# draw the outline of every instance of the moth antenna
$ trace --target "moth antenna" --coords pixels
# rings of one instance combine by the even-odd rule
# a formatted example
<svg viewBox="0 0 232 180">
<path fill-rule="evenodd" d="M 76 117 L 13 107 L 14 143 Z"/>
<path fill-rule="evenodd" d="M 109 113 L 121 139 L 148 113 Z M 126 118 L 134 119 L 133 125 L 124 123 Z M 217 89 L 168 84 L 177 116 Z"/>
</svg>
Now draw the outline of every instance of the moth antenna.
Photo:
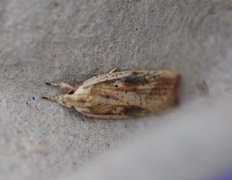
<svg viewBox="0 0 232 180">
<path fill-rule="evenodd" d="M 51 85 L 51 83 L 49 82 L 45 82 L 46 85 Z"/>
<path fill-rule="evenodd" d="M 47 97 L 44 96 L 40 98 L 43 98 L 41 99 L 47 100 L 53 102 L 58 103 L 57 98 L 53 97 L 55 98 Z"/>
</svg>

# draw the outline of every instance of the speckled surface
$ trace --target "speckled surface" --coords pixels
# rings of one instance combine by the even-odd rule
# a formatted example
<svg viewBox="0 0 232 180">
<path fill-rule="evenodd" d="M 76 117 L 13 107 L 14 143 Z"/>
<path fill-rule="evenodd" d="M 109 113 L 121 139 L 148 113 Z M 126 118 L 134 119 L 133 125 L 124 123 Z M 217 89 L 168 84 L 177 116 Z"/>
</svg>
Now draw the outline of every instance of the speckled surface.
<svg viewBox="0 0 232 180">
<path fill-rule="evenodd" d="M 213 103 L 215 98 L 222 97 L 232 98 L 232 81 L 231 77 L 232 57 L 232 4 L 230 0 L 194 1 L 174 0 L 170 1 L 130 0 L 95 0 L 0 0 L 0 6 L 0 162 L 0 179 L 36 179 L 55 179 L 65 174 L 71 174 L 86 164 L 125 143 L 128 137 L 134 136 L 136 132 L 145 130 L 153 125 L 159 128 L 161 118 L 157 116 L 142 119 L 123 121 L 110 121 L 90 119 L 84 117 L 76 112 L 42 100 L 40 96 L 57 94 L 60 92 L 44 85 L 44 81 L 62 81 L 75 85 L 94 75 L 106 72 L 115 67 L 122 69 L 173 69 L 181 73 L 183 78 L 180 94 L 181 102 L 181 108 L 195 99 L 201 98 L 209 104 Z M 207 83 L 209 92 L 205 91 Z"/>
</svg>

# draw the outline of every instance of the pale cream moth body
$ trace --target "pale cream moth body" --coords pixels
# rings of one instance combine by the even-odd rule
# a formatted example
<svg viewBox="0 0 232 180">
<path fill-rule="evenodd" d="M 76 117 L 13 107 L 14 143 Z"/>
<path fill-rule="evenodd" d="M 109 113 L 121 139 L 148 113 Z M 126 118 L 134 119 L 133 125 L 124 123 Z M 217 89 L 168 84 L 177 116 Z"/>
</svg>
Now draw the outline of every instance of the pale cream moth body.
<svg viewBox="0 0 232 180">
<path fill-rule="evenodd" d="M 71 86 L 63 83 L 46 83 L 55 86 L 64 90 L 69 94 L 64 94 L 53 100 L 62 105 L 70 108 L 74 108 L 79 112 L 85 116 L 106 119 L 122 119 L 143 116 L 154 113 L 160 113 L 164 112 L 178 104 L 178 89 L 180 82 L 180 74 L 174 71 L 168 70 L 149 71 L 145 70 L 143 71 L 128 71 L 112 72 L 105 74 L 95 76 L 85 81 L 77 88 Z M 49 98 L 45 98 L 50 100 Z"/>
</svg>

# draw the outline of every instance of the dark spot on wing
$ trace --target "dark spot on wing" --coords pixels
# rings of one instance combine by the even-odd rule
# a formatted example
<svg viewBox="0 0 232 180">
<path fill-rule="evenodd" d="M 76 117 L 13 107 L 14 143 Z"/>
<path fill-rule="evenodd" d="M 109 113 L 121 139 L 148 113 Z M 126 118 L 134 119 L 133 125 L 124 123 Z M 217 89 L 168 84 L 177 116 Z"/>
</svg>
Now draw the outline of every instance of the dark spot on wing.
<svg viewBox="0 0 232 180">
<path fill-rule="evenodd" d="M 135 85 L 133 86 L 149 83 L 149 82 L 146 77 L 142 74 L 137 72 L 132 72 L 134 73 L 130 76 L 123 78 L 124 82 L 126 83 L 124 84 Z"/>
</svg>

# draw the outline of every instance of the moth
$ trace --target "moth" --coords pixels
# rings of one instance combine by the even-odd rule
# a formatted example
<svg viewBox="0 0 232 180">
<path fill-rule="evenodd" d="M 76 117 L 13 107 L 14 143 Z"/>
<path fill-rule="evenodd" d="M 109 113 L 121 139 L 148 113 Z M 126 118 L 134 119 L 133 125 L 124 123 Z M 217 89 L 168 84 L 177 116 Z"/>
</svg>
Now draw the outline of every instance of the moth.
<svg viewBox="0 0 232 180">
<path fill-rule="evenodd" d="M 85 81 L 78 87 L 74 87 L 64 83 L 45 83 L 48 85 L 54 86 L 64 91 L 66 94 L 58 96 L 54 98 L 42 97 L 45 99 L 52 101 L 69 108 L 74 108 L 83 115 L 90 117 L 104 119 L 121 119 L 145 116 L 151 114 L 164 112 L 178 105 L 178 90 L 181 77 L 179 73 L 171 70 L 154 70 L 126 71 L 115 72 L 115 69 L 108 73 L 96 76 L 93 77 Z"/>
</svg>

